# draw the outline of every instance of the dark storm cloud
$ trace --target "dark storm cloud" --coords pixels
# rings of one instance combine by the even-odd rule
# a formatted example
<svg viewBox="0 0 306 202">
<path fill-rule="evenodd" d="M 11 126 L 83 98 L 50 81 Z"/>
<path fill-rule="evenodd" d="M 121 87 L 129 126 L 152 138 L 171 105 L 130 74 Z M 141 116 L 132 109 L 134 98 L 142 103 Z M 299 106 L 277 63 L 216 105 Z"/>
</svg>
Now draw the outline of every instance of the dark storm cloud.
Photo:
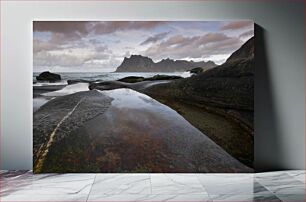
<svg viewBox="0 0 306 202">
<path fill-rule="evenodd" d="M 170 33 L 168 32 L 162 32 L 164 33 L 160 33 L 153 36 L 149 37 L 144 41 L 139 45 L 145 45 L 150 43 L 154 43 L 163 39 Z"/>
<path fill-rule="evenodd" d="M 69 49 L 81 48 L 88 49 L 94 49 L 98 52 L 103 52 L 109 49 L 108 48 L 108 47 L 100 41 L 95 39 L 92 39 L 86 40 L 86 37 L 82 37 L 78 35 L 77 37 L 72 37 L 70 33 L 73 33 L 71 32 L 64 34 L 65 31 L 61 32 L 63 33 L 58 33 L 55 28 L 55 25 L 52 29 L 53 31 L 50 36 L 48 40 L 43 40 L 34 38 L 33 43 L 33 50 L 34 54 L 41 51 L 49 51 Z"/>
<path fill-rule="evenodd" d="M 75 34 L 85 35 L 88 34 L 88 28 L 89 22 L 81 21 L 34 21 L 33 24 L 33 31 L 40 32 L 48 32 L 57 33 L 66 34 L 70 35 Z"/>
<path fill-rule="evenodd" d="M 76 38 L 72 38 L 64 34 L 56 33 L 54 33 L 50 36 L 52 37 L 48 40 L 33 39 L 33 52 L 36 53 L 42 51 L 46 51 L 59 50 L 71 48 L 87 47 L 92 45 L 81 40 L 77 40 Z"/>
<path fill-rule="evenodd" d="M 149 30 L 161 25 L 165 24 L 167 22 L 159 21 L 113 21 L 111 22 L 95 22 L 93 27 L 92 28 L 93 31 L 97 34 L 107 34 L 112 33 L 117 31 L 134 30 Z"/>
<path fill-rule="evenodd" d="M 109 34 L 119 31 L 138 30 L 149 30 L 166 23 L 161 21 L 123 21 L 101 22 L 74 21 L 33 21 L 33 32 L 47 32 L 51 33 L 51 39 L 48 41 L 51 43 L 61 45 L 65 43 L 69 43 L 71 41 L 81 40 L 90 34 L 96 34 L 100 35 Z M 120 42 L 119 40 L 116 41 Z"/>
<path fill-rule="evenodd" d="M 98 22 L 76 21 L 33 21 L 33 31 L 40 32 L 48 32 L 65 34 L 70 35 L 86 35 L 92 32 L 99 34 L 107 34 L 112 33 L 117 31 L 132 30 L 140 30 L 138 29 L 148 30 L 167 23 L 163 21 L 112 21 Z"/>
<path fill-rule="evenodd" d="M 236 30 L 248 27 L 252 27 L 253 26 L 253 22 L 249 21 L 235 21 L 237 22 L 232 22 L 228 23 L 220 28 L 222 29 L 220 30 Z"/>
<path fill-rule="evenodd" d="M 229 54 L 240 47 L 243 42 L 239 38 L 235 37 L 230 37 L 222 33 L 210 33 L 200 36 L 187 37 L 182 35 L 178 35 L 171 37 L 165 41 L 158 43 L 154 44 L 147 49 L 143 54 L 156 58 L 174 57 L 178 59 L 187 57 L 194 58 L 206 58 L 212 55 L 217 54 Z"/>
</svg>

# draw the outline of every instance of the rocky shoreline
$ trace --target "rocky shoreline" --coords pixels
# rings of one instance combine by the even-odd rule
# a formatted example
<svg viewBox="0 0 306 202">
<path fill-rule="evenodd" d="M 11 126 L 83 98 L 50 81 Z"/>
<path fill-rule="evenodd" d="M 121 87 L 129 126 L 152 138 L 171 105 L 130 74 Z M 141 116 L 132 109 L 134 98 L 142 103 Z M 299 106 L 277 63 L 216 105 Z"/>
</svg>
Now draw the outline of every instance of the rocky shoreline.
<svg viewBox="0 0 306 202">
<path fill-rule="evenodd" d="M 159 75 L 148 78 L 132 76 L 112 81 L 90 81 L 82 79 L 70 80 L 67 85 L 49 86 L 34 86 L 33 91 L 33 99 L 47 96 L 50 100 L 35 111 L 33 119 L 34 145 L 34 172 L 181 172 L 252 172 L 254 155 L 253 148 L 254 126 L 253 122 L 254 108 L 254 71 L 253 38 L 231 56 L 227 62 L 219 66 L 203 71 L 197 69 L 193 70 L 194 75 L 188 78 L 182 78 L 177 76 Z M 82 89 L 72 89 L 78 86 L 82 85 Z"/>
<path fill-rule="evenodd" d="M 41 138 L 34 138 L 34 169 L 36 173 L 45 172 L 127 172 L 251 172 L 252 170 L 233 158 L 220 147 L 171 109 L 163 105 L 151 98 L 128 88 L 118 88 L 114 90 L 101 91 L 93 90 L 57 97 L 41 107 L 34 115 L 34 123 L 33 127 L 35 136 Z M 122 90 L 118 97 L 114 96 L 118 90 Z"/>
</svg>

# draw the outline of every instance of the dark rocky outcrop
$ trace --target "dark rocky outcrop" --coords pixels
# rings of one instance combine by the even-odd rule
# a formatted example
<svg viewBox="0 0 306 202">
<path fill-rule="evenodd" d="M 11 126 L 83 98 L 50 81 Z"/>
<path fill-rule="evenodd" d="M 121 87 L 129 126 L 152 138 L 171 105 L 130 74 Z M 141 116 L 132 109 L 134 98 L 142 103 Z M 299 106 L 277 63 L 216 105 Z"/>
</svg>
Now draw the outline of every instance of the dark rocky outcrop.
<svg viewBox="0 0 306 202">
<path fill-rule="evenodd" d="M 151 87 L 151 86 L 160 84 L 167 83 L 171 82 L 171 80 L 156 80 L 152 81 L 146 81 L 131 83 L 124 82 L 118 81 L 105 81 L 92 83 L 89 85 L 89 89 L 92 90 L 102 90 L 100 91 L 107 90 L 113 90 L 123 88 L 127 88 L 132 89 L 139 92 L 143 92 L 146 88 Z"/>
<path fill-rule="evenodd" d="M 195 67 L 197 68 L 194 68 L 188 71 L 191 73 L 196 74 L 200 73 L 204 71 L 204 69 L 200 67 Z"/>
<path fill-rule="evenodd" d="M 92 83 L 89 85 L 89 89 L 92 90 L 96 89 L 99 90 L 112 90 L 120 88 L 128 88 L 129 86 L 129 84 L 124 82 L 116 81 L 101 81 L 103 82 L 98 82 Z"/>
<path fill-rule="evenodd" d="M 233 62 L 228 62 L 222 65 L 189 78 L 184 79 L 171 82 L 171 83 L 159 85 L 148 89 L 146 92 L 153 96 L 160 94 L 160 95 L 164 95 L 194 103 L 200 104 L 204 104 L 211 107 L 215 107 L 225 109 L 248 111 L 253 113 L 254 105 L 253 101 L 254 87 L 254 59 L 244 59 Z M 252 121 L 244 120 L 247 125 L 251 127 L 253 126 Z"/>
<path fill-rule="evenodd" d="M 130 58 L 125 57 L 122 63 L 118 68 L 117 66 L 116 72 L 172 72 L 176 71 L 181 72 L 189 70 L 196 67 L 201 67 L 207 69 L 208 69 L 213 67 L 217 65 L 213 62 L 211 61 L 206 62 L 202 61 L 199 62 L 180 60 L 164 59 L 156 63 L 151 59 L 151 58 L 139 55 L 131 55 Z"/>
<path fill-rule="evenodd" d="M 151 81 L 168 80 L 172 80 L 181 79 L 183 78 L 179 76 L 167 75 L 160 75 L 159 74 L 155 75 L 156 76 L 146 78 L 142 77 L 133 76 L 125 77 L 121 79 L 117 80 L 118 81 L 128 83 L 135 83 L 145 81 Z"/>
<path fill-rule="evenodd" d="M 253 123 L 254 109 L 254 56 L 253 52 L 254 42 L 253 37 L 238 50 L 231 55 L 227 62 L 219 66 L 198 74 L 189 78 L 178 80 L 163 84 L 150 86 L 142 92 L 154 98 L 178 111 L 191 123 L 207 135 L 228 152 L 242 162 L 251 167 L 253 162 L 253 139 L 254 127 Z"/>
<path fill-rule="evenodd" d="M 89 83 L 93 82 L 93 81 L 82 79 L 70 79 L 72 80 L 67 80 L 67 84 L 70 85 L 78 83 Z"/>
<path fill-rule="evenodd" d="M 252 58 L 254 57 L 254 44 L 255 40 L 254 37 L 252 37 L 245 43 L 236 51 L 228 58 L 226 62 L 232 62 L 236 60 Z"/>
<path fill-rule="evenodd" d="M 160 91 L 164 91 L 162 94 L 179 98 L 182 100 L 188 100 L 198 104 L 200 103 L 214 107 L 226 109 L 241 110 L 253 113 L 254 107 L 254 56 L 252 51 L 254 44 L 253 38 L 252 38 L 244 44 L 241 48 L 233 53 L 227 61 L 227 62 L 219 66 L 185 79 L 174 81 L 173 82 L 152 87 L 152 89 L 148 89 L 148 94 L 150 91 L 152 95 L 156 94 Z M 253 126 L 252 121 L 244 121 L 251 127 Z M 240 59 L 237 57 L 239 56 L 243 57 Z M 236 54 L 238 53 L 244 53 L 242 54 Z"/>
<path fill-rule="evenodd" d="M 159 75 L 159 74 L 152 77 L 146 78 L 143 80 L 148 81 L 164 80 L 172 80 L 181 79 L 183 78 L 179 76 L 167 75 Z"/>
<path fill-rule="evenodd" d="M 116 72 L 154 72 L 154 66 L 155 64 L 151 58 L 142 56 L 140 55 L 133 55 L 129 58 L 125 57 L 122 63 L 118 68 L 117 66 Z"/>
<path fill-rule="evenodd" d="M 119 81 L 129 83 L 134 83 L 144 81 L 145 78 L 144 77 L 132 76 L 127 76 L 129 77 L 124 77 L 124 78 L 117 80 Z"/>
<path fill-rule="evenodd" d="M 54 82 L 59 81 L 61 80 L 61 76 L 58 74 L 52 73 L 48 71 L 44 72 L 42 72 L 42 73 L 38 75 L 40 76 L 36 76 L 37 81 L 43 81 Z"/>
</svg>

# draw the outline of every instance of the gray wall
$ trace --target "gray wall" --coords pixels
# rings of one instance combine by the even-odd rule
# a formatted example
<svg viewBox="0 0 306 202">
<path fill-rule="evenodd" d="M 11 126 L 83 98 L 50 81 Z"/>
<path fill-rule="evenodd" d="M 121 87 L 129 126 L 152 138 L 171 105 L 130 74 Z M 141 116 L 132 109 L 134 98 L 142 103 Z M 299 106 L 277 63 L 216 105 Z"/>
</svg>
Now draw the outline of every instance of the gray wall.
<svg viewBox="0 0 306 202">
<path fill-rule="evenodd" d="M 227 1 L 168 1 L 124 1 L 104 2 L 100 1 L 84 2 L 38 2 L 22 1 L 10 2 L 6 1 L 1 3 L 1 97 L 1 169 L 32 169 L 32 92 L 31 88 L 32 82 L 32 20 L 158 20 L 200 20 L 251 19 L 260 26 L 257 30 L 256 53 L 258 57 L 256 62 L 255 101 L 255 162 L 258 170 L 288 169 L 305 169 L 305 133 L 304 129 L 305 117 L 305 87 L 304 83 L 305 69 L 305 51 L 304 8 L 303 1 L 236 1 Z"/>
</svg>

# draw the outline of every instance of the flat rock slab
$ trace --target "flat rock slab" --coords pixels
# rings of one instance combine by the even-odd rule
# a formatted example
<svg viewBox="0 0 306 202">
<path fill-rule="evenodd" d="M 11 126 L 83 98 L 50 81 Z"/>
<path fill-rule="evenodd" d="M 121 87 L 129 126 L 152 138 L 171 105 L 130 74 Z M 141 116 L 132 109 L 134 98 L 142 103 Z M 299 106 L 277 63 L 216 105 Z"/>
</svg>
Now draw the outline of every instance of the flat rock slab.
<svg viewBox="0 0 306 202">
<path fill-rule="evenodd" d="M 97 117 L 86 124 L 86 130 L 93 140 L 99 147 L 105 149 L 100 153 L 109 157 L 109 159 L 103 159 L 103 162 L 109 162 L 100 167 L 101 171 L 106 172 L 250 172 L 251 170 L 232 157 L 200 131 L 193 126 L 175 111 L 153 99 L 148 96 L 130 89 L 118 89 L 110 91 L 102 91 L 103 94 L 113 98 L 111 107 L 102 115 Z"/>
<path fill-rule="evenodd" d="M 83 126 L 84 123 L 105 112 L 110 105 L 112 99 L 94 90 L 95 91 L 86 91 L 55 98 L 44 105 L 35 112 L 33 118 L 33 137 L 34 143 L 33 147 L 34 153 L 34 172 L 39 172 L 39 170 L 43 171 L 44 167 L 48 167 L 48 159 L 52 152 L 53 144 L 56 144 L 71 134 L 71 132 Z M 40 160 L 41 162 L 40 169 L 36 169 Z M 61 159 L 61 156 L 56 157 Z"/>
<path fill-rule="evenodd" d="M 251 172 L 252 170 L 239 162 L 197 129 L 193 126 L 174 110 L 143 94 L 127 88 L 105 91 L 93 90 L 56 98 L 41 107 L 34 115 L 34 172 Z"/>
</svg>

